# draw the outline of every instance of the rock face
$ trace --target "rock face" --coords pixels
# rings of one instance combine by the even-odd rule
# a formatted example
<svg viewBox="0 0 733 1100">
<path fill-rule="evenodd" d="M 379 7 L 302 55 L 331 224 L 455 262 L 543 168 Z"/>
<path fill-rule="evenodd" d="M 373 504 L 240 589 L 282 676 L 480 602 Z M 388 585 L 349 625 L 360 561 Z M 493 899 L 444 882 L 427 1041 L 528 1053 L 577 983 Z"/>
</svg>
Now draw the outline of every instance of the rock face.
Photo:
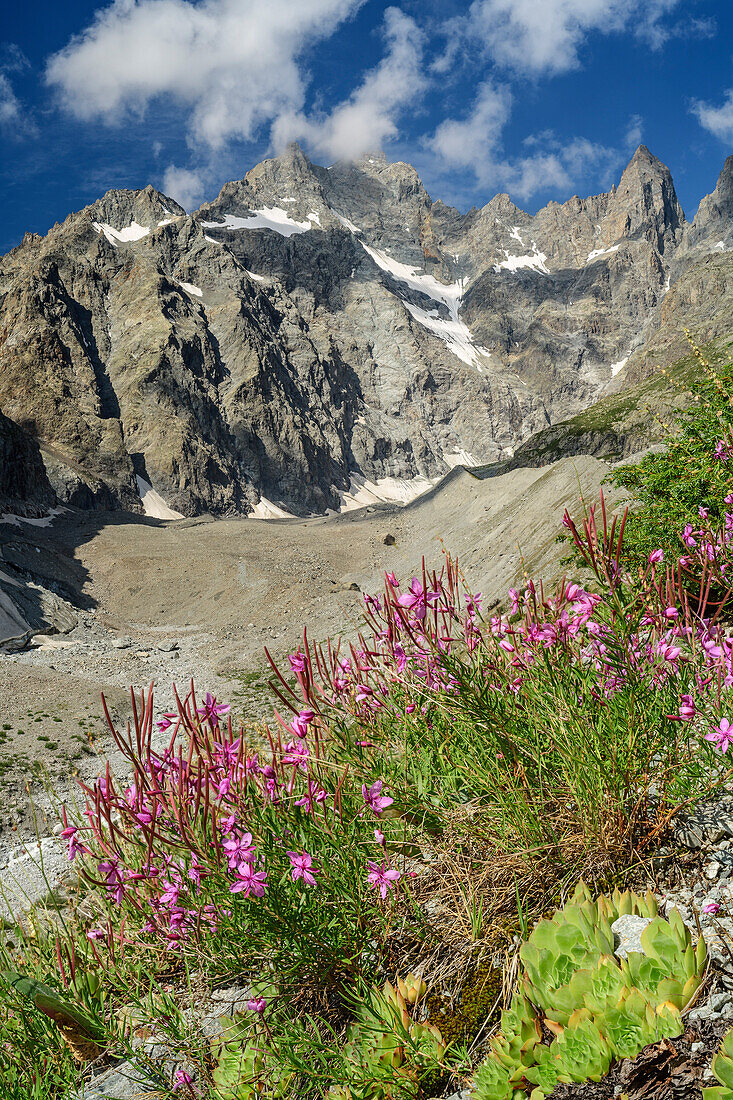
<svg viewBox="0 0 733 1100">
<path fill-rule="evenodd" d="M 0 513 L 17 513 L 30 516 L 39 515 L 46 509 L 56 503 L 56 497 L 46 475 L 46 471 L 37 442 L 12 421 L 0 412 Z"/>
<path fill-rule="evenodd" d="M 368 499 L 408 499 L 458 462 L 477 464 L 502 460 L 533 433 L 581 411 L 600 397 L 649 372 L 643 353 L 646 342 L 675 325 L 663 315 L 668 291 L 689 284 L 702 299 L 713 275 L 719 280 L 733 239 L 732 158 L 691 226 L 686 224 L 668 169 L 641 145 L 611 193 L 549 206 L 530 217 L 502 194 L 465 215 L 429 197 L 412 166 L 372 155 L 327 169 L 312 164 L 296 145 L 259 165 L 192 216 L 154 189 L 112 192 L 41 237 L 32 234 L 0 261 L 0 409 L 38 449 L 51 499 L 80 507 L 125 509 L 157 515 L 313 513 Z"/>
</svg>

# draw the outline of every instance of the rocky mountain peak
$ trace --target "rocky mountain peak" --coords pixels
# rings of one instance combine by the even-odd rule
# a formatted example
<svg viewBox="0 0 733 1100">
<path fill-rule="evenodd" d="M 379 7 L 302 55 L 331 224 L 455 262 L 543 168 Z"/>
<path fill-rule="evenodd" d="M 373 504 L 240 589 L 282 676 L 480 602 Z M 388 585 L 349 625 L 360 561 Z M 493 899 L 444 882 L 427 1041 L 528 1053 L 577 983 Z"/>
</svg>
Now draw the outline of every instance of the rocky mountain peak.
<svg viewBox="0 0 733 1100">
<path fill-rule="evenodd" d="M 314 166 L 297 142 L 292 142 L 287 145 L 283 152 L 272 158 L 266 159 L 246 173 L 245 180 L 255 192 L 263 183 L 269 184 L 275 181 L 282 181 L 306 183 L 314 178 Z"/>
<path fill-rule="evenodd" d="M 149 229 L 157 226 L 162 219 L 186 216 L 185 210 L 174 200 L 158 191 L 150 185 L 140 190 L 112 189 L 85 210 L 94 221 L 111 225 L 115 230 L 121 230 L 134 223 Z"/>
<path fill-rule="evenodd" d="M 689 231 L 688 242 L 691 247 L 707 246 L 713 250 L 726 251 L 733 248 L 733 155 L 727 157 L 713 192 L 703 198 Z"/>
<path fill-rule="evenodd" d="M 508 194 L 504 193 L 498 193 L 490 199 L 488 203 L 482 208 L 481 213 L 485 212 L 490 213 L 494 216 L 515 218 L 517 217 L 526 220 L 529 216 L 515 204 Z"/>
<path fill-rule="evenodd" d="M 642 144 L 637 149 L 622 175 L 616 190 L 610 194 L 604 227 L 609 240 L 643 235 L 654 244 L 661 255 L 671 243 L 677 243 L 685 223 L 684 213 L 678 201 L 669 169 Z"/>
</svg>

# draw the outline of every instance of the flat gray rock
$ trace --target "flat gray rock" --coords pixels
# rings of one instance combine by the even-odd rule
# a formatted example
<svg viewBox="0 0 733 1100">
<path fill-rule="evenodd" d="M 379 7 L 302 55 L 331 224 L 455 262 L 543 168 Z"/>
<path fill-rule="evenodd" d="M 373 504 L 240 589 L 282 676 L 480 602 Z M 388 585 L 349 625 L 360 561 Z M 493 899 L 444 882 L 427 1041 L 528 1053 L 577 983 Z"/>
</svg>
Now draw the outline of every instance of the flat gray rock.
<svg viewBox="0 0 733 1100">
<path fill-rule="evenodd" d="M 641 936 L 644 930 L 651 922 L 651 918 L 631 914 L 620 916 L 611 926 L 615 940 L 615 948 L 614 953 L 617 957 L 626 958 L 631 952 L 644 953 L 641 943 Z"/>
</svg>

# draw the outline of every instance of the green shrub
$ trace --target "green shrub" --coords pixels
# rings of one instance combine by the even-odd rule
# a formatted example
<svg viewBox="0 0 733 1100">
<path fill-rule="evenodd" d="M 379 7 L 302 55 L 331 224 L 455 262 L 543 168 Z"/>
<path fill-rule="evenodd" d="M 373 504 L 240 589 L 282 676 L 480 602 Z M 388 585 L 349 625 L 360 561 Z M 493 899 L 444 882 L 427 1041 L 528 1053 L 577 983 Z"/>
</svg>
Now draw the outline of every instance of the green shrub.
<svg viewBox="0 0 733 1100">
<path fill-rule="evenodd" d="M 708 510 L 711 522 L 722 521 L 725 509 L 724 497 L 733 489 L 733 467 L 727 457 L 733 438 L 733 363 L 712 367 L 699 348 L 690 340 L 693 352 L 705 374 L 705 380 L 691 385 L 694 401 L 692 407 L 679 414 L 666 439 L 667 452 L 649 455 L 638 464 L 620 467 L 612 472 L 610 479 L 615 485 L 626 488 L 639 504 L 629 515 L 624 536 L 623 557 L 628 566 L 646 568 L 651 551 L 662 548 L 668 556 L 676 559 L 683 551 L 681 536 L 685 525 L 697 516 L 700 506 Z M 724 457 L 715 456 L 718 440 L 724 443 Z"/>
</svg>

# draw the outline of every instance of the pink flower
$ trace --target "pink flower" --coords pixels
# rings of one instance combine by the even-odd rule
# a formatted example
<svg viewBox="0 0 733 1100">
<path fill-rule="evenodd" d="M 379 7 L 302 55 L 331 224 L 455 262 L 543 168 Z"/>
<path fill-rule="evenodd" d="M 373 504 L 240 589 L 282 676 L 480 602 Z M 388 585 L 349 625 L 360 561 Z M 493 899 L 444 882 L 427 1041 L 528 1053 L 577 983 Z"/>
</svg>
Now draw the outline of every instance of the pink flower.
<svg viewBox="0 0 733 1100">
<path fill-rule="evenodd" d="M 98 871 L 105 877 L 108 895 L 113 898 L 117 904 L 120 904 L 124 896 L 124 886 L 119 871 L 116 859 L 98 863 Z"/>
<path fill-rule="evenodd" d="M 165 732 L 173 723 L 178 717 L 178 713 L 165 713 L 155 724 L 160 732 Z"/>
<path fill-rule="evenodd" d="M 733 727 L 727 718 L 722 718 L 719 725 L 705 735 L 706 740 L 713 743 L 719 748 L 722 753 L 726 753 L 730 745 L 733 744 Z"/>
<path fill-rule="evenodd" d="M 230 887 L 230 892 L 235 893 L 242 892 L 246 898 L 251 893 L 258 897 L 264 896 L 266 886 L 267 872 L 264 871 L 256 872 L 252 863 L 240 863 L 237 869 L 238 880 Z"/>
<path fill-rule="evenodd" d="M 395 588 L 399 587 L 399 582 L 394 573 L 392 572 L 386 572 L 385 577 L 387 582 L 391 587 Z"/>
<path fill-rule="evenodd" d="M 687 694 L 680 697 L 679 714 L 680 719 L 684 721 L 690 721 L 695 717 L 696 711 L 693 695 Z"/>
<path fill-rule="evenodd" d="M 190 1092 L 195 1092 L 193 1084 L 193 1077 L 188 1073 L 181 1069 L 177 1069 L 174 1074 L 172 1089 L 173 1092 L 178 1091 L 183 1088 L 185 1088 Z"/>
<path fill-rule="evenodd" d="M 302 807 L 306 813 L 311 814 L 314 809 L 314 804 L 323 804 L 326 800 L 328 796 L 326 791 L 322 789 L 316 789 L 309 779 L 308 788 L 308 793 L 294 803 L 295 806 Z"/>
<path fill-rule="evenodd" d="M 389 868 L 384 860 L 380 865 L 372 861 L 368 861 L 367 866 L 368 870 L 367 881 L 374 890 L 378 891 L 382 899 L 386 898 L 388 892 L 396 889 L 396 884 L 401 877 L 401 873 L 397 869 Z"/>
<path fill-rule="evenodd" d="M 291 670 L 295 673 L 303 673 L 306 666 L 305 656 L 299 652 L 288 655 L 288 660 Z"/>
<path fill-rule="evenodd" d="M 713 915 L 718 913 L 721 907 L 719 903 L 715 902 L 711 902 L 702 906 L 702 913 L 709 914 Z"/>
<path fill-rule="evenodd" d="M 663 562 L 664 557 L 664 553 L 662 549 L 658 547 L 658 549 L 653 550 L 649 556 L 649 564 L 658 564 Z"/>
<path fill-rule="evenodd" d="M 483 601 L 481 592 L 473 595 L 467 594 L 465 597 L 467 605 L 467 612 L 470 617 L 480 613 Z"/>
<path fill-rule="evenodd" d="M 393 798 L 381 794 L 383 784 L 381 779 L 376 781 L 369 789 L 366 785 L 362 785 L 362 795 L 366 804 L 371 808 L 374 813 L 378 816 L 390 805 L 394 802 Z"/>
<path fill-rule="evenodd" d="M 219 718 L 227 714 L 231 709 L 231 705 L 218 703 L 216 697 L 207 691 L 205 698 L 203 707 L 197 709 L 197 714 L 201 717 L 206 719 L 213 725 L 218 725 Z"/>
<path fill-rule="evenodd" d="M 71 861 L 75 859 L 78 854 L 86 854 L 90 851 L 77 839 L 78 828 L 71 826 L 67 826 L 60 834 L 62 838 L 69 841 L 67 853 L 67 858 Z"/>
<path fill-rule="evenodd" d="M 682 538 L 688 548 L 696 548 L 697 543 L 693 535 L 693 529 L 692 525 L 688 523 L 684 528 Z"/>
<path fill-rule="evenodd" d="M 229 863 L 229 868 L 233 870 L 236 866 L 242 863 L 251 863 L 255 853 L 255 849 L 252 843 L 253 839 L 251 833 L 245 833 L 241 838 L 231 837 L 224 841 L 222 846 L 227 855 Z"/>
<path fill-rule="evenodd" d="M 282 759 L 283 763 L 291 766 L 304 772 L 307 772 L 307 761 L 310 755 L 308 747 L 301 741 L 297 742 L 289 742 L 285 747 L 285 751 Z"/>
<path fill-rule="evenodd" d="M 264 1013 L 267 1005 L 267 1001 L 263 996 L 258 998 L 252 998 L 246 1002 L 246 1008 L 250 1011 L 254 1012 L 260 1015 Z"/>
<path fill-rule="evenodd" d="M 307 885 L 312 886 L 316 884 L 314 875 L 319 872 L 313 867 L 312 858 L 304 849 L 302 853 L 298 853 L 289 851 L 287 853 L 291 863 L 291 876 L 294 883 L 301 877 Z"/>
<path fill-rule="evenodd" d="M 385 835 L 378 829 L 374 829 L 374 836 L 376 841 L 380 846 L 384 847 L 385 843 Z"/>
<path fill-rule="evenodd" d="M 398 605 L 412 612 L 417 620 L 421 621 L 425 619 L 428 606 L 432 606 L 439 598 L 439 592 L 426 592 L 418 578 L 413 577 L 408 591 L 399 596 L 397 600 Z"/>
<path fill-rule="evenodd" d="M 95 942 L 107 939 L 107 934 L 103 931 L 99 929 L 91 929 L 86 932 L 86 936 L 91 942 Z"/>
<path fill-rule="evenodd" d="M 306 710 L 300 712 L 292 721 L 290 728 L 295 735 L 299 738 L 305 738 L 307 734 L 309 725 L 315 717 L 315 713 L 311 710 Z"/>
</svg>

